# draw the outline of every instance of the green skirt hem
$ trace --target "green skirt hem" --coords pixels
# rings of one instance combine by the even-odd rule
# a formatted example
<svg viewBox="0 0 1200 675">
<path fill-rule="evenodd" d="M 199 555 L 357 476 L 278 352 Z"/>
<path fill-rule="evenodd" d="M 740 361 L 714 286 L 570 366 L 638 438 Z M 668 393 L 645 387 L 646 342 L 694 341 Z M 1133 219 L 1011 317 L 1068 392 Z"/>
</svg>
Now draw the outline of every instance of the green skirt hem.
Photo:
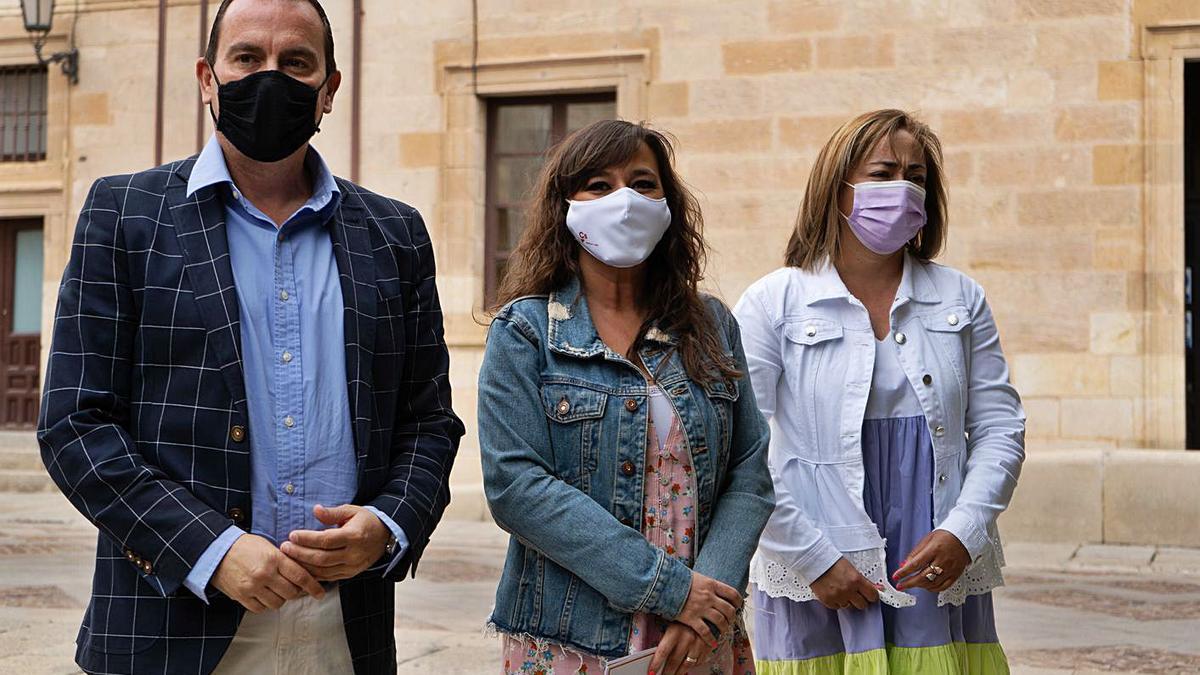
<svg viewBox="0 0 1200 675">
<path fill-rule="evenodd" d="M 1000 643 L 969 643 L 957 642 L 932 647 L 908 648 L 889 645 L 885 648 L 850 654 L 843 653 L 803 660 L 756 660 L 757 675 L 1009 675 L 1009 665 Z"/>
</svg>

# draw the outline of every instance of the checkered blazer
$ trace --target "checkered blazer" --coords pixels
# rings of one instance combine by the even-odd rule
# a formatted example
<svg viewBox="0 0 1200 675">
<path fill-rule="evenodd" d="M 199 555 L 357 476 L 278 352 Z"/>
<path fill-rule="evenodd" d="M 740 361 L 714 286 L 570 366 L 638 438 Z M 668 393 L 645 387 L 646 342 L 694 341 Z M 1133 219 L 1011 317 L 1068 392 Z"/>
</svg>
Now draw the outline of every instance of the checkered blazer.
<svg viewBox="0 0 1200 675">
<path fill-rule="evenodd" d="M 136 174 L 98 179 L 82 210 L 60 290 L 38 432 L 43 461 L 59 489 L 99 530 L 93 592 L 77 640 L 76 663 L 92 673 L 210 673 L 225 652 L 244 612 L 235 602 L 215 591 L 208 606 L 180 585 L 203 552 L 231 524 L 250 529 L 250 434 L 241 360 L 239 309 L 228 248 L 223 202 L 216 186 L 185 196 L 194 158 Z M 423 221 L 414 209 L 339 179 L 342 200 L 330 226 L 344 300 L 347 381 L 358 469 L 356 504 L 372 504 L 403 527 L 412 547 L 387 577 L 381 564 L 340 586 L 348 642 L 357 674 L 395 672 L 393 588 L 416 565 L 449 500 L 448 479 L 463 427 L 451 409 L 447 351 L 435 281 L 433 250 Z"/>
</svg>

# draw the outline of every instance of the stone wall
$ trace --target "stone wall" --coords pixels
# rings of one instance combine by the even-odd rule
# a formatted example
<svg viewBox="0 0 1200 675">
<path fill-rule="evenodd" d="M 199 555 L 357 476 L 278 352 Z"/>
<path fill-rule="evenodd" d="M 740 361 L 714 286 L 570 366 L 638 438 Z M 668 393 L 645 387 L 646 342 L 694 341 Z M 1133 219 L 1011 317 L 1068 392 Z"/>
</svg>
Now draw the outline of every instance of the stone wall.
<svg viewBox="0 0 1200 675">
<path fill-rule="evenodd" d="M 587 6 L 553 0 L 479 0 L 477 51 L 469 2 L 365 0 L 362 182 L 413 204 L 425 214 L 437 246 L 458 407 L 473 430 L 475 379 L 482 347 L 484 109 L 477 95 L 615 89 L 622 116 L 648 120 L 678 137 L 680 169 L 702 198 L 712 252 L 708 284 L 730 303 L 754 280 L 779 265 L 811 163 L 826 138 L 841 122 L 864 110 L 892 106 L 916 111 L 940 133 L 946 152 L 951 208 L 950 239 L 944 262 L 964 269 L 985 285 L 1028 413 L 1031 453 L 1061 448 L 1180 448 L 1184 442 L 1181 223 L 1173 198 L 1182 182 L 1179 165 L 1178 67 L 1184 57 L 1200 56 L 1200 6 L 1192 0 L 622 0 Z M 75 31 L 82 57 L 81 84 L 70 90 L 61 157 L 49 169 L 63 182 L 47 263 L 47 316 L 73 218 L 91 181 L 100 175 L 148 167 L 152 158 L 156 3 L 143 0 L 84 1 Z M 166 157 L 195 151 L 196 100 L 193 69 L 198 34 L 196 1 L 170 3 Z M 348 85 L 316 143 L 338 172 L 349 174 Z M 474 434 L 467 439 L 454 479 L 462 495 L 480 483 Z M 350 66 L 349 1 L 329 1 L 344 71 Z M 25 44 L 15 10 L 0 7 L 0 47 Z M 73 15 L 61 13 L 55 35 L 65 36 Z M 0 212 L 21 195 L 0 190 Z M 459 508 L 482 513 L 477 498 Z"/>
</svg>

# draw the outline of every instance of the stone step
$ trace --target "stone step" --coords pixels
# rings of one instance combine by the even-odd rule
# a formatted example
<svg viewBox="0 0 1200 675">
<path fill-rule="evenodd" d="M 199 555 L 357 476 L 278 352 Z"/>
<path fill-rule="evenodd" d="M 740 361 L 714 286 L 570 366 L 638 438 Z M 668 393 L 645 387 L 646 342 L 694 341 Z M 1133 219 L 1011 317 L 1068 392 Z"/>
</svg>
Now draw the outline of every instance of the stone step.
<svg viewBox="0 0 1200 675">
<path fill-rule="evenodd" d="M 38 452 L 38 445 L 34 431 L 0 431 L 0 452 L 7 451 L 26 451 L 36 453 Z"/>
<path fill-rule="evenodd" d="M 35 436 L 32 432 L 17 432 L 5 431 L 0 433 L 0 471 L 18 471 L 45 472 Z"/>
<path fill-rule="evenodd" d="M 0 471 L 0 493 L 16 493 L 49 492 L 56 490 L 57 488 L 44 469 L 30 470 L 9 469 Z"/>
<path fill-rule="evenodd" d="M 42 463 L 35 433 L 31 431 L 0 431 L 0 492 L 39 492 L 55 489 Z"/>
<path fill-rule="evenodd" d="M 31 471 L 44 471 L 43 465 L 40 455 L 36 452 L 0 450 L 0 471 L 12 470 Z"/>
</svg>

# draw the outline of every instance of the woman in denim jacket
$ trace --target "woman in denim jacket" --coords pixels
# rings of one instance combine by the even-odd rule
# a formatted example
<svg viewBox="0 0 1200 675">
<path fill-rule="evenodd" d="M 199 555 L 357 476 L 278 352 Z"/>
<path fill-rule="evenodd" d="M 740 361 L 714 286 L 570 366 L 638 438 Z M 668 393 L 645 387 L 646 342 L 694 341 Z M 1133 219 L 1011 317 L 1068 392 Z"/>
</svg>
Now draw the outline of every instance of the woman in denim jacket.
<svg viewBox="0 0 1200 675">
<path fill-rule="evenodd" d="M 995 519 L 1009 504 L 1024 457 L 1024 414 L 1009 375 L 993 318 L 980 286 L 962 273 L 930 262 L 941 251 L 946 229 L 946 203 L 940 143 L 927 126 L 901 111 L 884 110 L 862 115 L 837 130 L 817 158 L 787 255 L 787 266 L 754 283 L 737 304 L 753 384 L 762 412 L 773 421 L 769 458 L 778 501 L 751 568 L 755 614 L 754 648 L 761 673 L 992 674 L 1009 672 L 995 632 L 990 590 L 1001 583 L 1002 556 Z"/>
<path fill-rule="evenodd" d="M 502 284 L 480 374 L 478 420 L 486 495 L 495 521 L 512 535 L 490 623 L 503 635 L 504 673 L 602 673 L 605 660 L 658 645 L 651 669 L 658 674 L 755 672 L 739 611 L 751 557 L 774 502 L 766 460 L 768 430 L 743 375 L 746 367 L 735 320 L 721 302 L 698 293 L 705 253 L 698 207 L 673 170 L 671 145 L 662 134 L 624 121 L 601 121 L 574 133 L 553 149 L 535 187 L 525 229 Z"/>
</svg>

